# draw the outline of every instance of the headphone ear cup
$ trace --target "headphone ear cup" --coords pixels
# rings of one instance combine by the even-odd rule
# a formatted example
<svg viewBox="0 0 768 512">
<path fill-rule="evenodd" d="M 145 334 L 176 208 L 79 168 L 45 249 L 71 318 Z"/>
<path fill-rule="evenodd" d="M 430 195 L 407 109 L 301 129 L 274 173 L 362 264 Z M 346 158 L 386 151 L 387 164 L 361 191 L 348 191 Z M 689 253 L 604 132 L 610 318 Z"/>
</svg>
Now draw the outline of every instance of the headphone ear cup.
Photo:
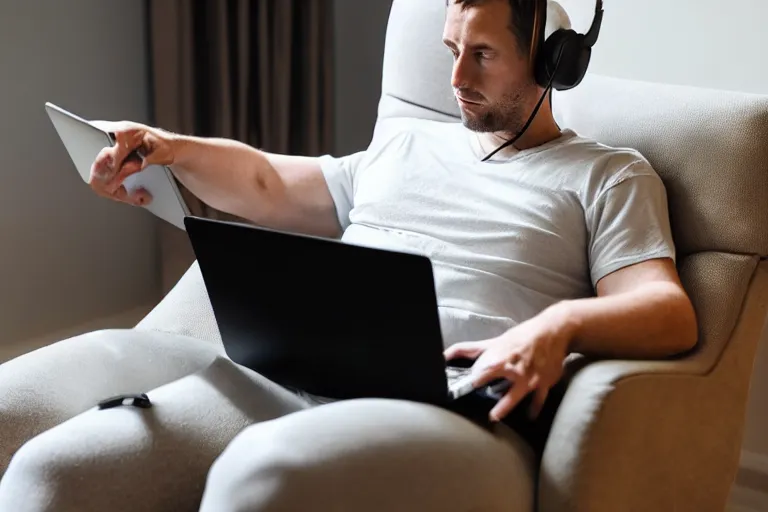
<svg viewBox="0 0 768 512">
<path fill-rule="evenodd" d="M 553 89 L 562 91 L 573 88 L 580 84 L 586 74 L 591 58 L 591 49 L 584 44 L 584 36 L 570 29 L 563 29 L 555 32 L 546 40 L 537 59 L 535 75 L 537 83 L 542 87 L 547 87 L 551 80 Z"/>
</svg>

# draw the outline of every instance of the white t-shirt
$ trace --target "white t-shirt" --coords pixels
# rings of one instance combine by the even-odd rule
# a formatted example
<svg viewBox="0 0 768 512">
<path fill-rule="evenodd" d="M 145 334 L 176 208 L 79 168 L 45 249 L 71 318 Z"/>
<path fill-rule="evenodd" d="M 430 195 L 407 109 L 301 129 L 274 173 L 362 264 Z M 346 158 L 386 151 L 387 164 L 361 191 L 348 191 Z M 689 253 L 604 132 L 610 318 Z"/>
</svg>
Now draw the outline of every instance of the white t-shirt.
<svg viewBox="0 0 768 512">
<path fill-rule="evenodd" d="M 559 301 L 593 296 L 596 283 L 606 275 L 628 265 L 655 258 L 675 258 L 664 185 L 649 164 L 636 150 L 610 148 L 566 130 L 558 140 L 486 162 L 476 134 L 459 123 L 445 123 L 409 118 L 380 120 L 368 150 L 339 159 L 326 155 L 319 159 L 344 231 L 342 240 L 350 243 L 420 253 L 432 260 L 444 345 L 494 337 Z"/>
</svg>

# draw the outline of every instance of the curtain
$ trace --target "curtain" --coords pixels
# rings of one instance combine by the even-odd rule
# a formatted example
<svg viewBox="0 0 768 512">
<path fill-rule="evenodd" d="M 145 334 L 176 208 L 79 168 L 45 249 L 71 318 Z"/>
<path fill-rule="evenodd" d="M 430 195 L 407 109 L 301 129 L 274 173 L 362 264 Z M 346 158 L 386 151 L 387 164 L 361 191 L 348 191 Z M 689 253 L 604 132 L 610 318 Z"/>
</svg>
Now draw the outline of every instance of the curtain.
<svg viewBox="0 0 768 512">
<path fill-rule="evenodd" d="M 233 138 L 269 152 L 292 154 L 319 155 L 331 151 L 333 127 L 332 122 L 333 73 L 332 62 L 332 0 L 148 0 L 148 13 L 153 124 L 168 130 L 185 134 Z M 164 292 L 170 288 L 194 259 L 185 232 L 162 224 L 161 235 Z M 213 218 L 224 218 L 228 216 L 205 205 L 179 184 L 193 214 Z"/>
</svg>

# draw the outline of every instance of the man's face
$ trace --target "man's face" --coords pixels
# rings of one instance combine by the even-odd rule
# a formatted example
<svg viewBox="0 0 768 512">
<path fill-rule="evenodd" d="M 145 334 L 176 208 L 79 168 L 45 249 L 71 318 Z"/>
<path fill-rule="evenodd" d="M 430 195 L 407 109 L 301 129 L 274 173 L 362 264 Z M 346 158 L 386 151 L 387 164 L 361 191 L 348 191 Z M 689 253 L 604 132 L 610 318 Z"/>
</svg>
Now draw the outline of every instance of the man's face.
<svg viewBox="0 0 768 512">
<path fill-rule="evenodd" d="M 537 100 L 538 89 L 532 75 L 529 59 L 520 52 L 517 39 L 510 29 L 511 9 L 508 0 L 487 0 L 468 8 L 456 5 L 451 1 L 447 10 L 447 16 L 443 37 L 444 42 L 454 55 L 452 84 L 461 112 L 463 123 L 468 129 L 479 132 L 516 132 L 521 130 L 530 113 L 530 105 Z"/>
</svg>

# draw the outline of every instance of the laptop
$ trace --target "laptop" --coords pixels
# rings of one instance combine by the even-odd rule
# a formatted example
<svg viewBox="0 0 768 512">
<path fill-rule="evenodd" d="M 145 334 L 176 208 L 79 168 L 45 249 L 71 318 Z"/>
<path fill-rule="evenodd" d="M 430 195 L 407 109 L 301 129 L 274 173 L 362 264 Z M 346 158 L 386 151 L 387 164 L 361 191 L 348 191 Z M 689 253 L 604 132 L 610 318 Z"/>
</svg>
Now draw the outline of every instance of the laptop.
<svg viewBox="0 0 768 512">
<path fill-rule="evenodd" d="M 425 256 L 361 246 L 330 239 L 289 233 L 238 223 L 189 216 L 185 218 L 186 229 L 199 264 L 227 355 L 235 362 L 251 369 L 287 388 L 333 399 L 372 398 L 402 399 L 444 406 L 474 392 L 468 367 L 446 367 L 431 261 Z M 487 389 L 498 397 L 499 390 Z"/>
</svg>

